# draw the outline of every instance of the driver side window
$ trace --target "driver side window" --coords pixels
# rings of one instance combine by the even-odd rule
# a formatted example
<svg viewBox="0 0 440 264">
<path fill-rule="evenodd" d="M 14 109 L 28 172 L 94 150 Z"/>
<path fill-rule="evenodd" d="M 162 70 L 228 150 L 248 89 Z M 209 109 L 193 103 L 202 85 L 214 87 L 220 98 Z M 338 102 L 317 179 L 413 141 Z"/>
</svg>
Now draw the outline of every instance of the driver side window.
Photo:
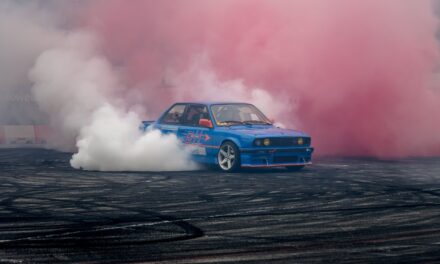
<svg viewBox="0 0 440 264">
<path fill-rule="evenodd" d="M 186 108 L 186 105 L 180 104 L 181 105 L 176 105 L 169 110 L 164 116 L 161 120 L 161 122 L 162 124 L 179 125 L 182 123 L 182 118 Z"/>
<path fill-rule="evenodd" d="M 183 124 L 187 126 L 199 126 L 199 123 L 200 119 L 206 119 L 210 120 L 210 119 L 207 106 L 203 105 L 199 105 L 193 104 L 195 105 L 189 105 L 185 115 L 183 118 Z"/>
</svg>

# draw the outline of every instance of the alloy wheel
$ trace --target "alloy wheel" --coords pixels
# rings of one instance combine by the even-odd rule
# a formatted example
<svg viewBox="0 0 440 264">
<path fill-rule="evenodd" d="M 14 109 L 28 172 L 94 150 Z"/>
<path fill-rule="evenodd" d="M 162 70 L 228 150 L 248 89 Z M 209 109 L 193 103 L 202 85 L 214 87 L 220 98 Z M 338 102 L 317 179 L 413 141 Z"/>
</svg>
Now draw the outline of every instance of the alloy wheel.
<svg viewBox="0 0 440 264">
<path fill-rule="evenodd" d="M 222 170 L 229 171 L 234 167 L 236 160 L 236 154 L 234 148 L 229 144 L 223 144 L 220 149 L 218 153 L 218 162 Z"/>
</svg>

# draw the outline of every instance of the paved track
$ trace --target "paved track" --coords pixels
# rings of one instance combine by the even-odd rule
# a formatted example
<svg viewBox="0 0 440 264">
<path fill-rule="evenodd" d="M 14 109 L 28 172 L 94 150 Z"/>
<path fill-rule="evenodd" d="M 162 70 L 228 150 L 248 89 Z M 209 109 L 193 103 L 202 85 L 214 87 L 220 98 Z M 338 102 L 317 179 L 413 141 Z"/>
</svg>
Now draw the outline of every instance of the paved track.
<svg viewBox="0 0 440 264">
<path fill-rule="evenodd" d="M 419 262 L 435 262 L 440 260 L 440 158 L 413 159 L 394 161 L 381 161 L 365 159 L 330 159 L 318 160 L 315 165 L 300 172 L 288 172 L 283 170 L 249 171 L 238 174 L 224 174 L 212 171 L 158 173 L 110 173 L 75 171 L 68 166 L 69 155 L 45 150 L 0 150 L 0 263 L 217 263 L 221 262 L 230 263 L 302 263 Z"/>
</svg>

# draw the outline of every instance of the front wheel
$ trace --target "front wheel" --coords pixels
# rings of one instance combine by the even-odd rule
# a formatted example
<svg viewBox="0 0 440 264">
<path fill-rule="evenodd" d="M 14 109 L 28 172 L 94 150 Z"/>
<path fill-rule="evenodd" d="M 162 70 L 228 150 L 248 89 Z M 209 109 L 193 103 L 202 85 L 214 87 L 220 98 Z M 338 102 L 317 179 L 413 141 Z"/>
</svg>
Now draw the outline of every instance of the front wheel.
<svg viewBox="0 0 440 264">
<path fill-rule="evenodd" d="M 239 169 L 241 164 L 240 157 L 240 152 L 237 146 L 233 143 L 229 141 L 225 141 L 220 147 L 217 158 L 218 163 L 219 167 L 222 171 L 229 172 L 235 171 Z"/>
</svg>

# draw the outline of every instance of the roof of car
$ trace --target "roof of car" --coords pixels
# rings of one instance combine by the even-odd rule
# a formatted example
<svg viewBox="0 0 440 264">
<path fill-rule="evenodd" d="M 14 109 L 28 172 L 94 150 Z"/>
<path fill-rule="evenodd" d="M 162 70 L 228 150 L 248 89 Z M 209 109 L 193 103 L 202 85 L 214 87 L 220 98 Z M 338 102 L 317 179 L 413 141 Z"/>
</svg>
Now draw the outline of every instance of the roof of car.
<svg viewBox="0 0 440 264">
<path fill-rule="evenodd" d="M 174 104 L 201 104 L 211 106 L 209 105 L 224 104 L 250 104 L 250 103 L 234 101 L 190 101 L 186 102 L 177 102 Z"/>
</svg>

